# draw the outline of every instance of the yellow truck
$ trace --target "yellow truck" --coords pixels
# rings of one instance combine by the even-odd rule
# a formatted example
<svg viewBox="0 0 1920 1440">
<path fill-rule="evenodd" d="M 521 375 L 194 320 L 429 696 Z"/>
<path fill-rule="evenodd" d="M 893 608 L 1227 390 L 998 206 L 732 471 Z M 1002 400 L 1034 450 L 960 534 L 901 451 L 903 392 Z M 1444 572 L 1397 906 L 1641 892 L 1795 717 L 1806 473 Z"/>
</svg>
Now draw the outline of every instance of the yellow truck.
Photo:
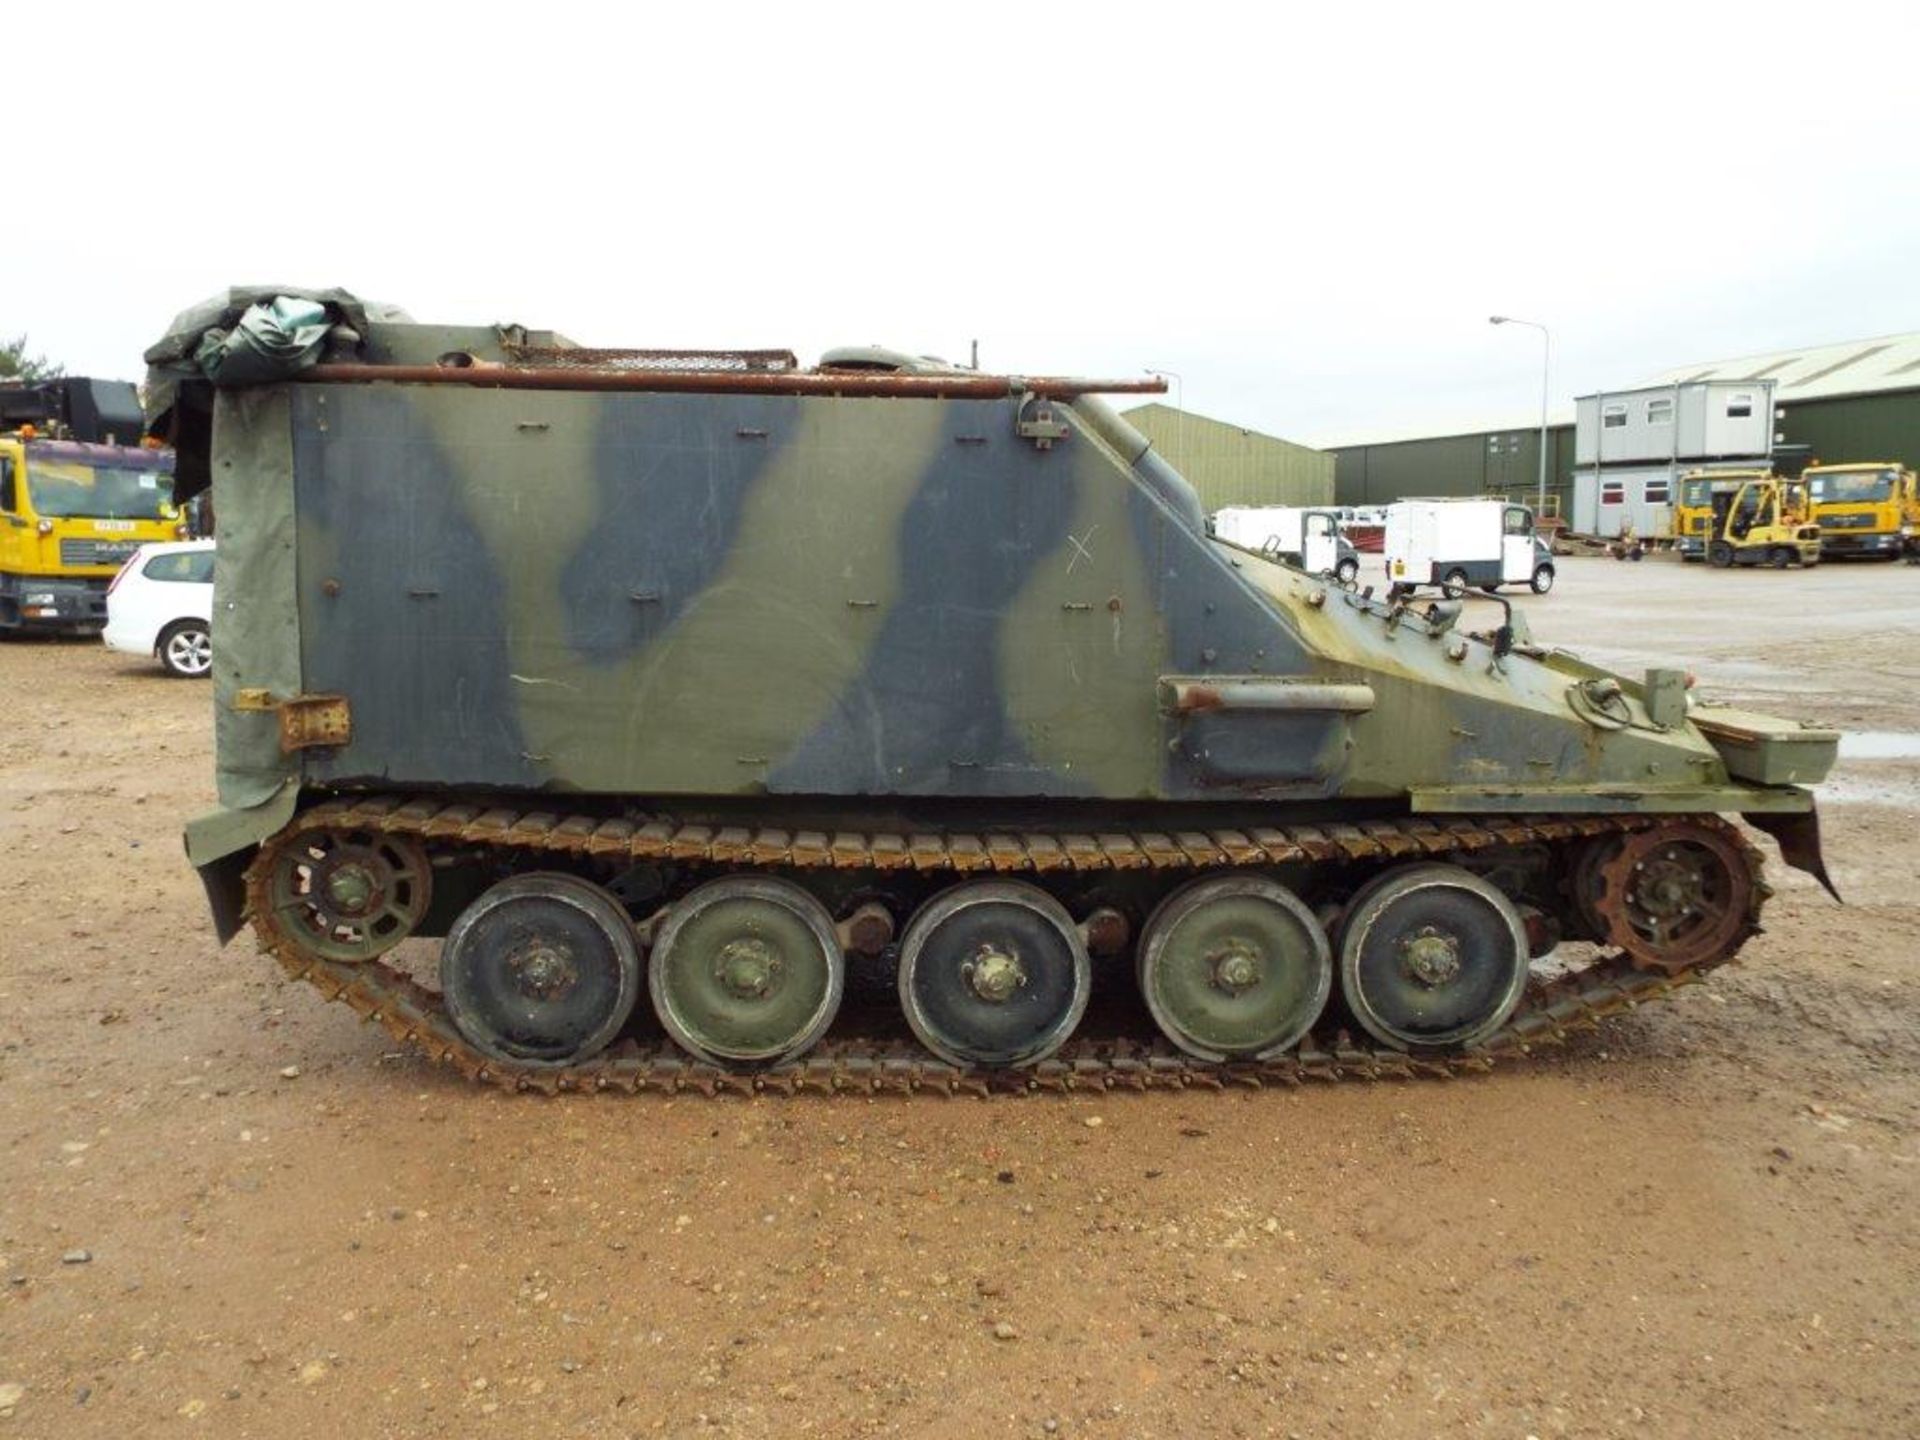
<svg viewBox="0 0 1920 1440">
<path fill-rule="evenodd" d="M 1912 470 L 1896 462 L 1875 462 L 1810 465 L 1802 474 L 1809 487 L 1815 519 L 1820 528 L 1822 553 L 1824 557 L 1861 556 L 1893 560 L 1920 553 L 1920 481 Z"/>
<path fill-rule="evenodd" d="M 0 386 L 0 635 L 35 630 L 75 633 L 98 632 L 105 625 L 107 588 L 122 564 L 143 544 L 185 537 L 188 529 L 172 501 L 172 454 L 141 446 L 138 403 L 131 384 L 73 379 Z"/>
<path fill-rule="evenodd" d="M 1710 540 L 1716 524 L 1715 496 L 1732 496 L 1748 481 L 1764 481 L 1772 473 L 1765 469 L 1695 469 L 1681 475 L 1672 514 L 1672 531 L 1677 552 L 1682 560 L 1707 560 Z"/>
</svg>

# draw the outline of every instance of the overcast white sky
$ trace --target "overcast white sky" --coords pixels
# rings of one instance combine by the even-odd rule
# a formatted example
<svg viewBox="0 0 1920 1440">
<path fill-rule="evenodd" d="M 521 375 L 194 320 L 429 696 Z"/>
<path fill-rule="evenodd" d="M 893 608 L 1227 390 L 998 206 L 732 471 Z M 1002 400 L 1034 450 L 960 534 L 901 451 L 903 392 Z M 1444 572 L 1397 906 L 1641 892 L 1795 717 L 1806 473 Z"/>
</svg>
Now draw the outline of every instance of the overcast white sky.
<svg viewBox="0 0 1920 1440">
<path fill-rule="evenodd" d="M 1294 19 L 1276 6 L 923 3 L 734 6 L 391 4 L 54 7 L 8 64 L 12 213 L 0 232 L 0 336 L 20 332 L 74 372 L 137 377 L 140 353 L 179 308 L 230 283 L 338 284 L 433 320 L 543 324 L 600 345 L 787 345 L 809 359 L 831 344 L 873 341 L 960 358 L 978 337 L 984 366 L 1028 373 L 1178 371 L 1189 408 L 1316 444 L 1365 434 L 1529 422 L 1538 410 L 1539 336 L 1486 324 L 1493 311 L 1540 320 L 1554 328 L 1554 401 L 1695 359 L 1920 328 L 1920 113 L 1912 86 L 1920 6 L 1851 4 L 1344 5 Z"/>
</svg>

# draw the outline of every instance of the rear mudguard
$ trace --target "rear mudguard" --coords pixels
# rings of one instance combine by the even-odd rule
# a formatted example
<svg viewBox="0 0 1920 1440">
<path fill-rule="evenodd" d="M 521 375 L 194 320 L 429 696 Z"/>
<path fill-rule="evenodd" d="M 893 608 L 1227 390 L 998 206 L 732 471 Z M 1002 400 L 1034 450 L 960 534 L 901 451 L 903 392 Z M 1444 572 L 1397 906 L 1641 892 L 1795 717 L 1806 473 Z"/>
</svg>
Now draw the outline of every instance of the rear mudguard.
<svg viewBox="0 0 1920 1440">
<path fill-rule="evenodd" d="M 219 809 L 189 821 L 183 838 L 187 855 L 203 882 L 218 938 L 223 946 L 243 927 L 245 920 L 245 872 L 262 842 L 280 830 L 293 818 L 300 795 L 296 786 L 287 783 L 271 794 L 263 804 L 242 809 Z"/>
</svg>

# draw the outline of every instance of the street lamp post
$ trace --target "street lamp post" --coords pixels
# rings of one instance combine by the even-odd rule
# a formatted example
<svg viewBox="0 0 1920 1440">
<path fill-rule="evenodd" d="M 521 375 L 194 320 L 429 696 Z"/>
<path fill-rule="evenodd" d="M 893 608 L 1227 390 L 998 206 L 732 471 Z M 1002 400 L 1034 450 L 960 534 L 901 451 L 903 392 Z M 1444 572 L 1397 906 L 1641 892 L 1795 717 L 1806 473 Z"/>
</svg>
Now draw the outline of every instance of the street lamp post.
<svg viewBox="0 0 1920 1440">
<path fill-rule="evenodd" d="M 1538 520 L 1545 520 L 1548 416 L 1550 370 L 1550 333 L 1547 327 L 1540 323 L 1508 316 L 1494 315 L 1489 318 L 1489 323 L 1496 326 L 1511 324 L 1537 329 L 1543 338 L 1541 409 L 1538 450 L 1538 482 L 1536 516 Z"/>
</svg>

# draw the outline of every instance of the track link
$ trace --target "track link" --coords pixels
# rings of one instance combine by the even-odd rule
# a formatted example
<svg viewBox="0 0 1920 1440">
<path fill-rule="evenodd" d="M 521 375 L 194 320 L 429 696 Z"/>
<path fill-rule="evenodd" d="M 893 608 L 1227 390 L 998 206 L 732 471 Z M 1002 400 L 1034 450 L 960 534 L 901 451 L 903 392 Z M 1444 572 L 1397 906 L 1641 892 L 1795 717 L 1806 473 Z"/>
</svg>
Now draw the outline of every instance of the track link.
<svg viewBox="0 0 1920 1440">
<path fill-rule="evenodd" d="M 1268 1061 L 1218 1064 L 1199 1061 L 1163 1041 L 1073 1040 L 1045 1062 L 1018 1070 L 969 1069 L 943 1062 L 908 1042 L 830 1038 L 796 1061 L 769 1069 L 731 1071 L 696 1061 L 669 1043 L 625 1039 L 585 1064 L 561 1067 L 509 1066 L 474 1049 L 459 1035 L 436 995 L 381 959 L 349 963 L 311 955 L 277 927 L 268 896 L 273 857 L 308 833 L 335 827 L 373 828 L 430 842 L 613 861 L 663 859 L 755 867 L 1032 873 L 1146 868 L 1204 870 L 1295 862 L 1457 858 L 1488 847 L 1573 841 L 1658 828 L 1662 816 L 1500 817 L 1186 832 L 915 834 L 758 830 L 447 803 L 441 799 L 377 796 L 325 802 L 306 811 L 264 845 L 247 872 L 248 911 L 261 946 L 287 973 L 381 1026 L 396 1040 L 482 1083 L 527 1092 L 973 1094 L 1276 1086 L 1320 1080 L 1440 1077 L 1481 1072 L 1693 983 L 1728 960 L 1758 928 L 1759 909 L 1767 895 L 1758 850 L 1718 816 L 1671 817 L 1666 822 L 1713 828 L 1739 848 L 1753 882 L 1746 924 L 1725 952 L 1668 969 L 1643 969 L 1618 950 L 1549 982 L 1534 982 L 1508 1024 L 1470 1052 L 1437 1056 L 1411 1055 L 1337 1032 L 1311 1035 L 1294 1053 Z"/>
</svg>

